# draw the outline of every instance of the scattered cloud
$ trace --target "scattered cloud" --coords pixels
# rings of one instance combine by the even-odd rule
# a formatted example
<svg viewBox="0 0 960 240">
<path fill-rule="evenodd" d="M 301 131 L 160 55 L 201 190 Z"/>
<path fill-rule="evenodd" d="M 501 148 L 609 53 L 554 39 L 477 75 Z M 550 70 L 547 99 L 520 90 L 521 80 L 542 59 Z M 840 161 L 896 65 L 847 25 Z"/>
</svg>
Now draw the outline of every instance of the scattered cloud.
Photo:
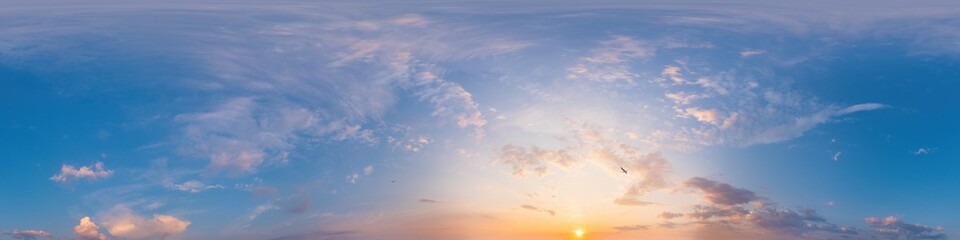
<svg viewBox="0 0 960 240">
<path fill-rule="evenodd" d="M 838 161 L 839 160 L 842 153 L 842 152 L 839 151 L 835 153 L 832 158 L 834 161 Z"/>
<path fill-rule="evenodd" d="M 626 64 L 627 62 L 639 59 L 643 59 L 654 55 L 655 49 L 649 46 L 645 43 L 626 36 L 615 36 L 610 39 L 605 41 L 601 41 L 599 47 L 591 51 L 589 55 L 582 58 L 579 64 L 567 69 L 569 79 L 594 81 L 599 82 L 624 82 L 631 84 L 635 82 L 638 75 L 630 71 Z"/>
<path fill-rule="evenodd" d="M 180 234 L 185 231 L 192 222 L 180 219 L 174 216 L 159 214 L 155 214 L 151 217 L 140 216 L 125 206 L 117 206 L 102 215 L 102 223 L 104 227 L 110 235 L 118 238 L 133 239 L 156 238 L 164 238 Z"/>
<path fill-rule="evenodd" d="M 419 152 L 424 149 L 424 147 L 432 141 L 429 137 L 421 136 L 414 137 L 406 140 L 398 139 L 391 136 L 387 136 L 387 143 L 397 148 L 405 150 L 409 152 L 415 152 L 413 153 Z"/>
<path fill-rule="evenodd" d="M 698 177 L 694 177 L 684 182 L 684 186 L 697 189 L 706 194 L 705 201 L 715 204 L 729 206 L 747 203 L 761 199 L 753 192 L 745 189 L 737 188 L 725 183 L 722 183 L 707 179 Z"/>
<path fill-rule="evenodd" d="M 18 230 L 14 229 L 16 230 L 3 232 L 4 235 L 7 235 L 14 239 L 31 240 L 42 238 L 51 238 L 53 235 L 45 231 L 39 230 Z"/>
<path fill-rule="evenodd" d="M 943 227 L 937 226 L 933 227 L 921 224 L 905 223 L 897 217 L 889 216 L 885 218 L 869 217 L 863 220 L 873 229 L 875 234 L 887 239 L 947 239 Z"/>
<path fill-rule="evenodd" d="M 49 179 L 59 183 L 64 183 L 78 179 L 85 179 L 91 181 L 108 178 L 113 175 L 113 170 L 106 170 L 103 163 L 98 161 L 93 166 L 82 166 L 78 169 L 71 165 L 63 164 L 60 173 L 53 176 Z"/>
<path fill-rule="evenodd" d="M 515 176 L 522 177 L 531 174 L 535 174 L 539 176 L 545 176 L 549 171 L 546 162 L 560 167 L 568 167 L 575 163 L 574 157 L 569 154 L 564 150 L 551 151 L 542 149 L 535 146 L 529 149 L 509 144 L 502 147 L 497 154 L 495 162 L 510 165 Z"/>
<path fill-rule="evenodd" d="M 431 199 L 422 198 L 418 200 L 418 202 L 423 203 L 440 203 L 440 201 L 432 199 Z"/>
<path fill-rule="evenodd" d="M 107 238 L 102 234 L 100 232 L 100 228 L 97 224 L 92 221 L 90 217 L 83 217 L 78 225 L 74 227 L 74 232 L 80 240 L 104 240 Z"/>
<path fill-rule="evenodd" d="M 356 173 L 353 173 L 346 176 L 346 181 L 352 184 L 354 184 L 358 182 L 360 178 L 360 174 Z"/>
</svg>

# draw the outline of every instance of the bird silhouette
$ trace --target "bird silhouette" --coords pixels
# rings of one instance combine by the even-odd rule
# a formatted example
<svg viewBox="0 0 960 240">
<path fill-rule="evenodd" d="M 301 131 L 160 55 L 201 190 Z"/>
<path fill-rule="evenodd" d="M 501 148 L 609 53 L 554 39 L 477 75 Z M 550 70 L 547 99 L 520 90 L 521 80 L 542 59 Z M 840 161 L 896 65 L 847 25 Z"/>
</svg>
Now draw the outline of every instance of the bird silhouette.
<svg viewBox="0 0 960 240">
<path fill-rule="evenodd" d="M 624 174 L 627 174 L 628 173 L 627 170 L 626 170 L 622 167 L 620 167 L 620 168 Z"/>
</svg>

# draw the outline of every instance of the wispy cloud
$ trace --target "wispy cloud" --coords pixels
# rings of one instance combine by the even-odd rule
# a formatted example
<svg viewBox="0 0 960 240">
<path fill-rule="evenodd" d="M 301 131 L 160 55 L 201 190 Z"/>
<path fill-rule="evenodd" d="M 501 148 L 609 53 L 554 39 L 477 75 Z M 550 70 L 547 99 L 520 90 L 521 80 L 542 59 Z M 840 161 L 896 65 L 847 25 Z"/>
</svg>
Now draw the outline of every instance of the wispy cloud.
<svg viewBox="0 0 960 240">
<path fill-rule="evenodd" d="M 766 52 L 765 50 L 753 49 L 747 49 L 740 52 L 740 56 L 745 58 L 748 57 L 754 56 L 756 55 L 765 54 Z"/>
<path fill-rule="evenodd" d="M 877 103 L 866 103 L 849 106 L 845 108 L 830 108 L 820 111 L 808 116 L 797 118 L 794 122 L 768 128 L 761 131 L 755 135 L 750 139 L 750 143 L 774 143 L 798 137 L 817 126 L 835 118 L 849 114 L 864 111 L 868 111 L 886 108 L 886 105 Z"/>
<path fill-rule="evenodd" d="M 16 230 L 11 231 L 6 231 L 2 234 L 7 235 L 14 239 L 32 240 L 42 238 L 51 238 L 53 235 L 45 231 L 39 230 Z"/>
<path fill-rule="evenodd" d="M 649 226 L 643 225 L 629 225 L 625 226 L 620 226 L 612 227 L 615 229 L 619 231 L 634 231 L 645 230 L 649 229 Z"/>
<path fill-rule="evenodd" d="M 930 154 L 937 150 L 937 148 L 932 148 L 926 147 L 928 148 L 921 147 L 914 151 L 911 151 L 912 154 L 917 155 L 923 155 Z"/>
<path fill-rule="evenodd" d="M 218 189 L 222 189 L 225 187 L 219 184 L 211 185 L 206 184 L 202 182 L 195 180 L 191 180 L 178 184 L 170 184 L 165 187 L 176 190 L 181 191 L 193 193 L 197 193 L 208 190 Z"/>
<path fill-rule="evenodd" d="M 556 214 L 556 212 L 552 210 L 538 207 L 530 205 L 525 205 L 527 204 L 519 206 L 524 209 L 540 212 L 544 212 L 550 214 L 551 216 L 555 216 Z"/>
</svg>

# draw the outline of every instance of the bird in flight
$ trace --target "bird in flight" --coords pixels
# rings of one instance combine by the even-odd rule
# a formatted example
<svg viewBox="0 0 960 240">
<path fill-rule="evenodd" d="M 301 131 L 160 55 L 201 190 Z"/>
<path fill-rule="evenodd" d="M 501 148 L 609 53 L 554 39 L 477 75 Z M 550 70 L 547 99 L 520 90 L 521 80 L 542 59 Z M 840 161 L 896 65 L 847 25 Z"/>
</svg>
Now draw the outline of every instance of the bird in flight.
<svg viewBox="0 0 960 240">
<path fill-rule="evenodd" d="M 626 170 L 622 167 L 620 167 L 621 171 L 625 174 L 629 173 L 626 171 L 628 170 Z"/>
</svg>

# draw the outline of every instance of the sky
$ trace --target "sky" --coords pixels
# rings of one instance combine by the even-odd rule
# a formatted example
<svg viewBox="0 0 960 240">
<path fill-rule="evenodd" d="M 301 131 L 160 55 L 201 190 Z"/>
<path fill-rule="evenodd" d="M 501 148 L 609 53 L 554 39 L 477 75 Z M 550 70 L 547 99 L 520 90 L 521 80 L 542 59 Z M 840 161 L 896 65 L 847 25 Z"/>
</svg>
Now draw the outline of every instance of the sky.
<svg viewBox="0 0 960 240">
<path fill-rule="evenodd" d="M 43 1 L 11 0 L 0 3 L 0 211 L 0 239 L 433 239 L 448 240 L 530 239 L 949 239 L 960 234 L 959 129 L 960 115 L 960 2 L 950 1 L 578 1 Z"/>
</svg>

